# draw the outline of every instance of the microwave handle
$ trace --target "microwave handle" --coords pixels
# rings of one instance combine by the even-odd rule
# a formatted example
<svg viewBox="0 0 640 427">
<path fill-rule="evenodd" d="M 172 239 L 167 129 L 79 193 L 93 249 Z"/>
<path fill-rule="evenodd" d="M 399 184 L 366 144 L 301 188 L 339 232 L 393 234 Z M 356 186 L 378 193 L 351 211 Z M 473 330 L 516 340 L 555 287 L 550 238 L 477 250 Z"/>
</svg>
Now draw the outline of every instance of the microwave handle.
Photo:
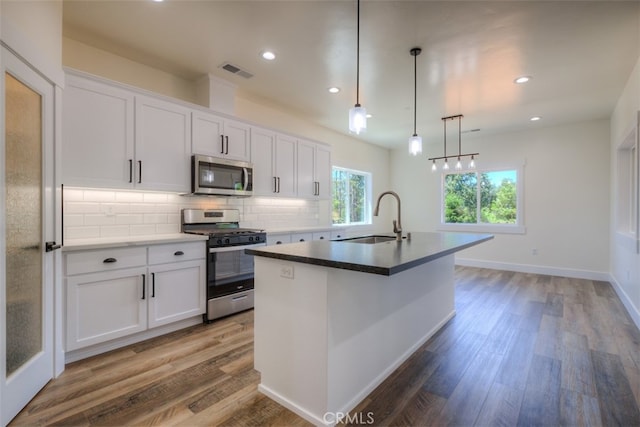
<svg viewBox="0 0 640 427">
<path fill-rule="evenodd" d="M 243 178 L 244 176 L 243 190 L 245 190 L 245 192 L 248 188 L 249 182 L 249 173 L 248 168 L 244 167 L 243 168 Z"/>
</svg>

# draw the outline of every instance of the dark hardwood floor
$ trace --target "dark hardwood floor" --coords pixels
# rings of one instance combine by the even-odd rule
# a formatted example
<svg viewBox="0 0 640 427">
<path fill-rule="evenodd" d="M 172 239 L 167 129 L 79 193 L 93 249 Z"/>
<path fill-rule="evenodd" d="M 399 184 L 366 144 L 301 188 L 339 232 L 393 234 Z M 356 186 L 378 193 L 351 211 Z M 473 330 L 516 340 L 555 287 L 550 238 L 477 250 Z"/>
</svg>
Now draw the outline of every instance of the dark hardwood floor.
<svg viewBox="0 0 640 427">
<path fill-rule="evenodd" d="M 609 283 L 463 267 L 456 268 L 456 316 L 350 413 L 348 424 L 411 426 L 575 426 L 590 425 L 613 426 L 640 426 L 640 334 Z M 253 368 L 253 312 L 249 311 L 206 325 L 200 325 L 68 365 L 64 373 L 47 385 L 15 419 L 11 425 L 58 425 L 62 426 L 121 425 L 148 425 L 307 426 L 307 422 L 258 392 L 259 374 Z"/>
</svg>

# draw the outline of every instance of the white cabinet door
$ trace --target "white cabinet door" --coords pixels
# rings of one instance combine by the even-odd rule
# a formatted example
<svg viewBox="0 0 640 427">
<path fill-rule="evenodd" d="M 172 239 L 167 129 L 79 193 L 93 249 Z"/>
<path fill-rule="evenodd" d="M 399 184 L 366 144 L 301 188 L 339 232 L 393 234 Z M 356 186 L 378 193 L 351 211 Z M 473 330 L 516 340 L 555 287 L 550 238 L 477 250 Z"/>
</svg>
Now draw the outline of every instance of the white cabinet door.
<svg viewBox="0 0 640 427">
<path fill-rule="evenodd" d="M 195 260 L 154 266 L 149 268 L 150 280 L 148 292 L 149 298 L 148 324 L 150 328 L 192 317 L 205 312 L 206 296 L 206 260 Z"/>
<path fill-rule="evenodd" d="M 295 138 L 281 134 L 276 134 L 276 144 L 274 158 L 274 164 L 275 176 L 277 177 L 276 184 L 276 195 L 284 197 L 295 197 L 297 192 L 296 183 L 296 149 L 297 141 Z"/>
<path fill-rule="evenodd" d="M 331 196 L 331 153 L 328 147 L 308 141 L 299 140 L 297 147 L 297 188 L 299 197 L 318 199 L 329 199 Z"/>
<path fill-rule="evenodd" d="M 143 96 L 136 96 L 136 156 L 134 180 L 137 187 L 143 189 L 186 192 L 190 189 L 191 111 L 184 107 L 171 103 Z"/>
<path fill-rule="evenodd" d="M 73 276 L 66 278 L 67 321 L 66 352 L 121 337 L 147 329 L 147 300 L 148 294 L 145 288 L 146 270 L 145 266 L 129 269 Z"/>
<path fill-rule="evenodd" d="M 237 121 L 226 119 L 224 123 L 225 148 L 224 155 L 225 158 L 247 161 L 250 159 L 250 126 L 244 123 Z"/>
<path fill-rule="evenodd" d="M 118 88 L 97 82 L 72 76 L 67 76 L 63 97 L 62 132 L 62 180 L 64 184 L 89 187 L 107 187 L 124 188 L 133 186 L 134 138 L 134 97 L 132 93 Z"/>
<path fill-rule="evenodd" d="M 192 112 L 192 126 L 193 136 L 191 149 L 193 154 L 200 154 L 215 157 L 233 159 L 247 161 L 250 159 L 250 126 L 244 123 L 237 121 L 223 118 L 216 115 L 198 111 Z"/>
<path fill-rule="evenodd" d="M 332 172 L 331 159 L 331 152 L 329 148 L 321 145 L 317 145 L 315 153 L 315 163 L 314 167 L 315 175 L 315 180 L 317 183 L 317 197 L 321 199 L 331 199 L 332 195 L 331 176 Z"/>
<path fill-rule="evenodd" d="M 272 196 L 276 194 L 276 178 L 274 168 L 274 158 L 276 139 L 275 133 L 268 130 L 255 127 L 251 128 L 251 161 L 253 164 L 253 187 L 255 195 Z"/>
<path fill-rule="evenodd" d="M 298 197 L 311 198 L 316 198 L 317 186 L 314 175 L 315 161 L 315 144 L 305 141 L 299 140 L 297 146 L 297 191 Z"/>
</svg>

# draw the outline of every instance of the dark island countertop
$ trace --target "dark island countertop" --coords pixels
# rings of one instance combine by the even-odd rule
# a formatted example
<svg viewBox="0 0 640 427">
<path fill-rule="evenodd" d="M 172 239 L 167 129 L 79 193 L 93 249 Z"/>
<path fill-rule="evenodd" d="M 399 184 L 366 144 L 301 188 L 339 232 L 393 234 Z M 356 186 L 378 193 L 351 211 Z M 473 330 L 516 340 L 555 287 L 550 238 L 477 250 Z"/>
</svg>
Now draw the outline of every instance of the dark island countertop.
<svg viewBox="0 0 640 427">
<path fill-rule="evenodd" d="M 411 239 L 404 238 L 401 242 L 393 241 L 371 244 L 349 242 L 349 239 L 340 241 L 328 241 L 324 240 L 269 246 L 259 248 L 245 249 L 246 253 L 251 255 L 310 264 L 328 267 L 389 276 L 492 239 L 493 235 L 481 234 L 446 232 L 416 232 L 411 234 Z"/>
</svg>

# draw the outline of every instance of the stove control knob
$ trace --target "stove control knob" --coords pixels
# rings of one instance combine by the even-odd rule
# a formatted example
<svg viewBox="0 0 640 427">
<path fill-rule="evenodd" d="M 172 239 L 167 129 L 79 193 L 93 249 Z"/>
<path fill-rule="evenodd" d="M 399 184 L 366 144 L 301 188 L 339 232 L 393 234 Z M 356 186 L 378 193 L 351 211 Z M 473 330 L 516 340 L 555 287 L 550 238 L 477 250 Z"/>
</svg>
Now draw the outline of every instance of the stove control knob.
<svg viewBox="0 0 640 427">
<path fill-rule="evenodd" d="M 230 239 L 228 238 L 227 237 L 224 241 L 225 244 L 229 244 L 230 243 Z"/>
<path fill-rule="evenodd" d="M 248 239 L 250 242 L 253 242 L 254 238 L 250 236 Z"/>
<path fill-rule="evenodd" d="M 218 239 L 216 243 L 219 245 L 222 244 L 222 240 L 220 239 Z"/>
</svg>

